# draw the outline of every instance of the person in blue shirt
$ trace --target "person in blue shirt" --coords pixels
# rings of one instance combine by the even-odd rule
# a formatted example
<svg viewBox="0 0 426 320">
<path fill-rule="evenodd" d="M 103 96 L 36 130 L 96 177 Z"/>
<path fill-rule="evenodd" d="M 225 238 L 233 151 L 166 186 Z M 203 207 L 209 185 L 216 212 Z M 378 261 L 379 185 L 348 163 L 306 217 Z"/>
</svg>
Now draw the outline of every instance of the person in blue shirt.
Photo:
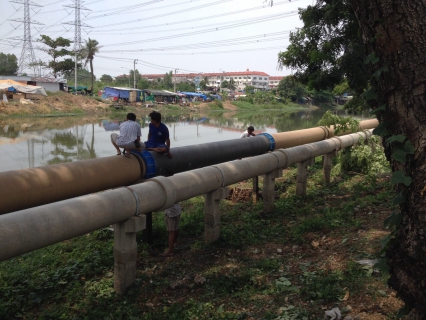
<svg viewBox="0 0 426 320">
<path fill-rule="evenodd" d="M 145 149 L 150 151 L 154 151 L 160 153 L 167 153 L 168 157 L 172 159 L 172 155 L 170 152 L 170 144 L 169 131 L 166 125 L 161 122 L 161 115 L 158 111 L 154 111 L 149 114 L 151 119 L 151 123 L 149 124 L 149 128 L 148 141 L 145 142 Z"/>
</svg>

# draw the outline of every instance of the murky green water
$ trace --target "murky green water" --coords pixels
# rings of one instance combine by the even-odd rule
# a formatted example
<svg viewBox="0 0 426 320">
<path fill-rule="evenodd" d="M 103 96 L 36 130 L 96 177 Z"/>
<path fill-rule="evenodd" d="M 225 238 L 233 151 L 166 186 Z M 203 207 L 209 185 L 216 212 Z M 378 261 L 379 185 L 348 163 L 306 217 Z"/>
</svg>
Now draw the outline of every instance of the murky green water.
<svg viewBox="0 0 426 320">
<path fill-rule="evenodd" d="M 110 141 L 110 133 L 119 131 L 118 127 L 124 117 L 107 118 L 63 117 L 61 118 L 18 118 L 0 119 L 0 171 L 4 171 L 36 167 L 53 164 L 115 155 L 116 152 Z M 238 138 L 248 125 L 253 125 L 256 133 L 264 132 L 273 133 L 315 127 L 325 111 L 318 110 L 316 111 L 302 111 L 294 113 L 285 113 L 274 111 L 262 111 L 255 113 L 237 113 L 233 112 L 204 114 L 196 113 L 169 114 L 163 113 L 163 121 L 169 128 L 171 139 L 171 148 Z M 137 115 L 142 128 L 142 141 L 147 140 L 149 119 L 147 115 Z"/>
</svg>

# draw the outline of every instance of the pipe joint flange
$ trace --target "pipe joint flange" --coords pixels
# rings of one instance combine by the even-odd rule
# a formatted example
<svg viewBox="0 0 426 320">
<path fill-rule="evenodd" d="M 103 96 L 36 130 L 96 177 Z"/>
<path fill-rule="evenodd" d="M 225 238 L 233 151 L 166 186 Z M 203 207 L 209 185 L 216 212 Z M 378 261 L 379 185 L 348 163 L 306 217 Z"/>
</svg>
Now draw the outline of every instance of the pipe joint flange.
<svg viewBox="0 0 426 320">
<path fill-rule="evenodd" d="M 261 133 L 257 135 L 259 135 L 264 136 L 268 138 L 270 144 L 269 145 L 269 151 L 274 151 L 275 149 L 275 141 L 272 135 L 271 135 L 267 133 Z"/>
<path fill-rule="evenodd" d="M 131 154 L 135 156 L 140 166 L 141 171 L 140 178 L 143 179 L 145 177 L 146 173 L 146 169 L 147 167 L 143 159 L 143 157 L 141 157 L 141 154 L 135 151 L 131 151 Z"/>
<path fill-rule="evenodd" d="M 318 127 L 321 128 L 324 132 L 324 139 L 321 140 L 324 140 L 329 138 L 330 131 L 329 133 L 329 130 L 327 128 L 327 127 L 322 126 Z"/>
<path fill-rule="evenodd" d="M 147 179 L 154 177 L 156 174 L 156 166 L 155 161 L 150 152 L 144 150 L 139 154 L 141 155 L 144 162 L 146 168 L 144 177 Z"/>
<path fill-rule="evenodd" d="M 159 177 L 152 178 L 146 181 L 149 182 L 151 181 L 156 183 L 162 188 L 165 195 L 165 201 L 160 209 L 156 210 L 158 211 L 162 211 L 172 206 L 176 201 L 176 191 L 174 187 L 168 178 L 161 176 L 157 176 Z"/>
</svg>

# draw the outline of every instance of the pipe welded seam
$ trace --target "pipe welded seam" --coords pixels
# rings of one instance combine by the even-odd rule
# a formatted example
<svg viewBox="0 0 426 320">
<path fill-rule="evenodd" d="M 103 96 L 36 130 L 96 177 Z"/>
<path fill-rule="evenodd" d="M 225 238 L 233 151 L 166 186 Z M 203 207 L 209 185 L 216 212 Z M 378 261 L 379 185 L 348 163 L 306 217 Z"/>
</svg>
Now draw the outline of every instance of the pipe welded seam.
<svg viewBox="0 0 426 320">
<path fill-rule="evenodd" d="M 216 166 L 212 166 L 212 167 L 217 169 L 221 173 L 222 179 L 222 183 L 221 187 L 225 187 L 225 177 L 223 172 L 220 168 Z"/>
<path fill-rule="evenodd" d="M 280 167 L 280 161 L 277 155 L 273 152 L 271 154 L 275 156 L 277 160 L 277 168 L 275 169 L 279 169 Z"/>
<path fill-rule="evenodd" d="M 162 188 L 165 195 L 165 200 L 161 208 L 156 211 L 162 211 L 172 206 L 176 201 L 176 189 L 170 184 L 170 180 L 167 178 L 163 176 L 157 176 L 159 177 L 152 178 L 148 180 L 145 181 L 148 182 L 154 182 L 156 183 Z"/>
<path fill-rule="evenodd" d="M 139 214 L 140 208 L 140 201 L 138 196 L 136 192 L 130 187 L 124 187 L 126 188 L 132 192 L 136 200 L 136 211 L 135 215 L 138 216 L 140 216 L 140 212 Z"/>
</svg>

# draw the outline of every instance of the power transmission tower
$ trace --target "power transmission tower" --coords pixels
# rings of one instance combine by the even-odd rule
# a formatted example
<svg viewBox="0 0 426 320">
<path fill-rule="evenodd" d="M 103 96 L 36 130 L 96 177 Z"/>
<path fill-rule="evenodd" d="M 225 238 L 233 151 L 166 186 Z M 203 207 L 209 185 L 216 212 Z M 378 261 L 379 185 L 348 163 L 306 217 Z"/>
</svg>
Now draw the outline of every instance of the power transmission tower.
<svg viewBox="0 0 426 320">
<path fill-rule="evenodd" d="M 43 7 L 28 0 L 11 0 L 10 2 L 24 5 L 24 19 L 11 19 L 11 21 L 19 22 L 24 24 L 24 34 L 23 38 L 19 37 L 15 37 L 10 39 L 23 40 L 23 45 L 19 62 L 18 74 L 22 74 L 25 68 L 29 68 L 33 70 L 35 76 L 37 73 L 37 62 L 34 51 L 32 43 L 31 32 L 31 24 L 44 25 L 41 23 L 30 19 L 30 6 Z"/>
<path fill-rule="evenodd" d="M 91 27 L 89 26 L 81 23 L 81 10 L 85 10 L 89 11 L 91 10 L 81 6 L 81 1 L 79 0 L 72 0 L 73 4 L 74 5 L 65 5 L 65 7 L 72 8 L 74 9 L 75 17 L 75 18 L 74 22 L 70 21 L 71 22 L 66 22 L 63 24 L 67 24 L 74 25 L 75 29 L 74 49 L 75 57 L 75 88 L 77 94 L 77 87 L 78 89 L 77 82 L 77 77 L 78 55 L 80 54 L 82 41 L 81 40 L 81 27 Z"/>
</svg>

